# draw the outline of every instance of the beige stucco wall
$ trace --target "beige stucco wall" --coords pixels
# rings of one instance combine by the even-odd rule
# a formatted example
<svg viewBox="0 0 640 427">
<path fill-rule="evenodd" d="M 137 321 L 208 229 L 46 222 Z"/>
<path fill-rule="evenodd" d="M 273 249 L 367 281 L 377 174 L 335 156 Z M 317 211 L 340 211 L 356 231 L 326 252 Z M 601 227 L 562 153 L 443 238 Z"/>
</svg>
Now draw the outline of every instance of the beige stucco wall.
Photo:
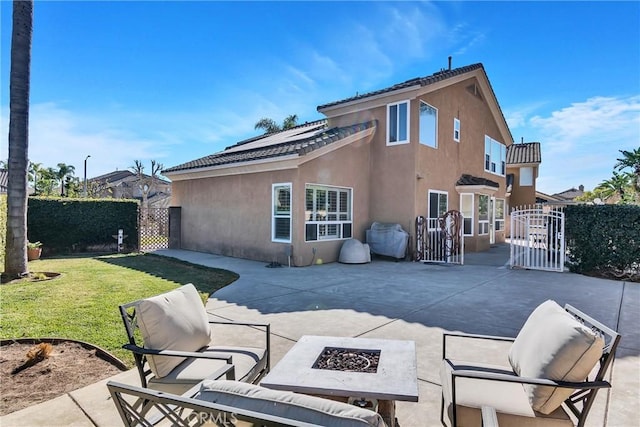
<svg viewBox="0 0 640 427">
<path fill-rule="evenodd" d="M 296 168 L 287 170 L 174 181 L 172 206 L 182 206 L 182 248 L 268 262 L 276 261 L 284 265 L 288 265 L 287 253 L 292 246 L 292 265 L 298 266 L 311 264 L 313 255 L 312 248 L 316 248 L 316 257 L 326 262 L 336 262 L 343 240 L 305 242 L 305 187 L 306 183 L 352 188 L 353 206 L 353 237 L 364 241 L 365 230 L 369 225 L 369 147 L 364 141 L 346 146 L 303 164 Z M 272 206 L 272 183 L 292 183 L 292 243 L 272 242 L 271 236 Z"/>
<path fill-rule="evenodd" d="M 484 136 L 488 135 L 508 146 L 513 141 L 505 140 L 485 99 L 468 92 L 467 87 L 480 82 L 471 78 L 450 86 L 433 91 L 428 87 L 384 99 L 382 106 L 367 105 L 367 119 L 372 118 L 378 120 L 379 125 L 371 144 L 371 189 L 371 221 L 399 223 L 411 236 L 411 243 L 415 242 L 415 218 L 420 215 L 428 216 L 428 190 L 446 191 L 448 195 L 449 208 L 458 210 L 460 197 L 454 185 L 463 173 L 485 178 L 500 183 L 500 188 L 494 193 L 483 193 L 498 198 L 505 198 L 505 177 L 484 171 Z M 410 99 L 410 143 L 386 146 L 386 104 Z M 438 145 L 436 149 L 419 143 L 419 109 L 420 99 L 438 109 Z M 341 126 L 361 120 L 364 112 L 358 111 L 329 118 L 329 126 Z M 470 251 L 485 250 L 489 248 L 489 235 L 466 237 L 466 248 Z M 461 121 L 461 137 L 459 143 L 453 140 L 453 117 Z M 496 242 L 504 242 L 504 230 L 495 234 Z M 478 219 L 476 214 L 474 230 L 478 229 Z M 476 212 L 478 203 L 475 196 Z"/>
<path fill-rule="evenodd" d="M 292 265 L 307 265 L 312 262 L 314 247 L 317 257 L 326 262 L 337 261 L 343 240 L 305 242 L 305 183 L 352 188 L 353 237 L 365 242 L 365 232 L 373 221 L 399 223 L 411 235 L 410 246 L 415 244 L 415 217 L 428 214 L 428 193 L 429 189 L 448 192 L 448 209 L 459 209 L 459 194 L 456 189 L 456 182 L 464 173 L 498 182 L 500 186 L 496 192 L 480 191 L 496 198 L 505 198 L 505 177 L 484 172 L 484 136 L 488 135 L 506 145 L 512 142 L 504 126 L 496 121 L 496 109 L 488 104 L 487 97 L 491 94 L 483 91 L 480 98 L 466 88 L 473 84 L 488 91 L 488 86 L 475 75 L 444 87 L 436 85 L 387 95 L 355 105 L 346 105 L 328 115 L 329 127 L 349 125 L 375 119 L 378 124 L 372 137 L 333 149 L 331 145 L 308 154 L 309 162 L 303 155 L 286 169 L 198 179 L 174 180 L 172 206 L 182 206 L 182 248 L 271 262 L 276 261 L 287 265 L 287 252 L 292 251 Z M 292 183 L 292 244 L 271 242 L 272 183 Z M 387 103 L 410 100 L 410 143 L 386 146 L 386 128 Z M 419 103 L 421 99 L 438 109 L 438 149 L 419 144 Z M 464 238 L 467 252 L 489 248 L 489 235 Z M 461 121 L 461 142 L 453 141 L 453 117 Z M 476 193 L 474 232 L 478 230 L 477 208 L 479 201 Z M 504 241 L 504 231 L 496 233 L 496 242 Z"/>
</svg>

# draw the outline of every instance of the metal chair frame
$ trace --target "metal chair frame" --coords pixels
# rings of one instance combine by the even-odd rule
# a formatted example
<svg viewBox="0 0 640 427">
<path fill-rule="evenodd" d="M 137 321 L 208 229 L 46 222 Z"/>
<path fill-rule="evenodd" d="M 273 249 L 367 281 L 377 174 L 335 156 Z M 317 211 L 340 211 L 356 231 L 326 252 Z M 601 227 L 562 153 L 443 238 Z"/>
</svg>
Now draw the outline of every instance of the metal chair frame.
<svg viewBox="0 0 640 427">
<path fill-rule="evenodd" d="M 599 368 L 593 381 L 586 379 L 582 382 L 555 381 L 549 379 L 520 377 L 514 373 L 500 372 L 488 372 L 480 369 L 475 370 L 467 366 L 464 370 L 452 370 L 452 426 L 457 426 L 456 409 L 456 378 L 469 378 L 527 384 L 533 384 L 565 388 L 576 390 L 563 404 L 577 419 L 577 427 L 583 427 L 589 412 L 595 400 L 598 390 L 611 387 L 610 383 L 604 380 L 604 376 L 615 357 L 615 352 L 621 338 L 620 334 L 570 305 L 566 304 L 564 308 L 568 312 L 584 325 L 602 337 L 605 343 L 602 354 L 599 360 Z M 443 362 L 448 363 L 453 367 L 452 363 L 447 357 L 446 349 L 447 337 L 452 337 L 484 340 L 513 342 L 516 338 L 496 336 L 445 332 L 443 336 L 443 351 L 442 356 Z M 444 413 L 444 395 L 441 399 L 441 423 L 445 426 Z"/>
</svg>

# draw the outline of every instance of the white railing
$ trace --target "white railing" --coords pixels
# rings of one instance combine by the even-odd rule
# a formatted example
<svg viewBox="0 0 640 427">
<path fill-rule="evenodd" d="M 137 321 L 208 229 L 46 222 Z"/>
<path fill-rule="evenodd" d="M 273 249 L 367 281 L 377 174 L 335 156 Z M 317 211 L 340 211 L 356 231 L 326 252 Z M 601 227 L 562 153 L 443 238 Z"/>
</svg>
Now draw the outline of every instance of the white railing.
<svg viewBox="0 0 640 427">
<path fill-rule="evenodd" d="M 424 249 L 422 261 L 424 262 L 447 263 L 464 264 L 464 245 L 463 226 L 462 215 L 457 222 L 451 215 L 446 214 L 441 218 L 425 218 L 426 223 L 423 237 L 424 241 L 423 245 Z"/>
<path fill-rule="evenodd" d="M 516 210 L 511 213 L 511 227 L 510 232 L 511 268 L 521 268 L 564 272 L 565 252 L 564 225 L 564 211 L 545 206 Z"/>
</svg>

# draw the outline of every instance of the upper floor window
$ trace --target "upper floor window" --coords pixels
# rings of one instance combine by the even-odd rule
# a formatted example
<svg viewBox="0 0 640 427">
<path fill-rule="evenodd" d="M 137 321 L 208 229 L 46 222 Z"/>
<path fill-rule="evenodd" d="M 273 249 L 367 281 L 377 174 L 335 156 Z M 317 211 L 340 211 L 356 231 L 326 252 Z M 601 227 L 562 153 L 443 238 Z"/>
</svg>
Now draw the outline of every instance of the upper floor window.
<svg viewBox="0 0 640 427">
<path fill-rule="evenodd" d="M 460 142 L 460 120 L 456 118 L 454 118 L 453 135 L 453 137 L 454 141 L 459 142 Z"/>
<path fill-rule="evenodd" d="M 531 167 L 521 167 L 520 170 L 520 176 L 519 185 L 522 186 L 533 186 L 534 182 L 533 175 L 533 168 Z"/>
<path fill-rule="evenodd" d="M 281 184 L 272 184 L 272 241 L 290 243 L 291 239 L 291 183 L 285 183 Z"/>
<path fill-rule="evenodd" d="M 405 143 L 409 143 L 409 101 L 404 101 L 399 103 L 391 104 L 387 105 L 387 114 L 388 118 L 387 123 L 387 145 L 391 145 Z"/>
<path fill-rule="evenodd" d="M 504 176 L 506 172 L 506 146 L 503 144 L 485 135 L 485 171 L 487 171 L 499 175 Z"/>
<path fill-rule="evenodd" d="M 306 216 L 305 221 L 305 240 L 309 241 L 339 239 L 347 239 L 352 237 L 352 190 L 348 188 L 333 187 L 307 184 L 305 191 Z"/>
<path fill-rule="evenodd" d="M 421 100 L 420 102 L 420 110 L 419 118 L 420 122 L 419 131 L 419 142 L 424 145 L 431 146 L 429 147 L 437 148 L 437 109 Z"/>
</svg>

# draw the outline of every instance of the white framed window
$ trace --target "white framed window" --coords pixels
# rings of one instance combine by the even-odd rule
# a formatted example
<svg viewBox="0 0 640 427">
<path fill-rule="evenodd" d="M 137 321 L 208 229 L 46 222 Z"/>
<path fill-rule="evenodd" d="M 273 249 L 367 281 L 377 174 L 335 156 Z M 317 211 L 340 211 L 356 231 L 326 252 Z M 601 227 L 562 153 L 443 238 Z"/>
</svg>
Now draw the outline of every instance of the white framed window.
<svg viewBox="0 0 640 427">
<path fill-rule="evenodd" d="M 292 208 L 291 204 L 292 200 L 291 196 L 292 190 L 292 183 L 280 183 L 276 184 L 272 184 L 272 241 L 275 242 L 291 243 L 291 218 Z"/>
<path fill-rule="evenodd" d="M 453 129 L 453 137 L 454 141 L 459 142 L 460 142 L 460 121 L 458 118 L 454 118 Z"/>
<path fill-rule="evenodd" d="M 436 108 L 423 101 L 420 101 L 419 120 L 419 143 L 433 148 L 437 148 L 437 120 L 438 112 Z"/>
<path fill-rule="evenodd" d="M 310 184 L 306 184 L 305 191 L 305 241 L 348 239 L 352 237 L 352 189 L 347 188 Z"/>
<path fill-rule="evenodd" d="M 501 231 L 505 229 L 505 199 L 495 199 L 495 215 L 494 219 L 495 225 L 495 231 Z"/>
<path fill-rule="evenodd" d="M 429 190 L 428 195 L 428 228 L 431 230 L 438 228 L 438 219 L 448 211 L 448 193 L 443 191 L 433 190 Z"/>
<path fill-rule="evenodd" d="M 533 186 L 533 167 L 521 167 L 520 170 L 520 174 L 519 185 L 522 186 Z"/>
<path fill-rule="evenodd" d="M 387 105 L 387 145 L 405 144 L 409 142 L 410 117 L 409 116 L 409 101 L 403 101 L 401 102 Z"/>
<path fill-rule="evenodd" d="M 485 171 L 502 176 L 505 176 L 506 170 L 506 146 L 490 137 L 485 135 L 485 156 L 484 160 L 485 164 L 484 167 Z"/>
<path fill-rule="evenodd" d="M 460 211 L 463 216 L 463 232 L 465 236 L 473 236 L 474 228 L 474 193 L 460 193 Z"/>
<path fill-rule="evenodd" d="M 488 234 L 489 230 L 489 196 L 480 194 L 478 196 L 479 203 L 478 204 L 478 235 L 484 235 Z"/>
</svg>

